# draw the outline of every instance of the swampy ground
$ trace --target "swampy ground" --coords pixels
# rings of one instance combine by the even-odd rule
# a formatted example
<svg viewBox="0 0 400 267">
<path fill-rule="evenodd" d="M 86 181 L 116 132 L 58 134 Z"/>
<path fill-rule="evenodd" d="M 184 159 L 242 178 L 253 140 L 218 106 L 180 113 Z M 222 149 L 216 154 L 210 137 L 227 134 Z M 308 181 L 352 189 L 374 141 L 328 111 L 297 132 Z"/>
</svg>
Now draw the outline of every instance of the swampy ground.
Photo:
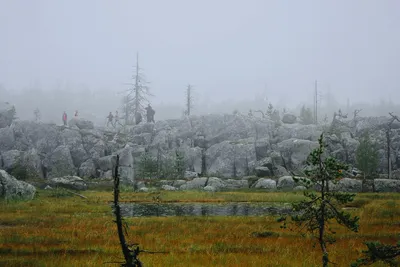
<svg viewBox="0 0 400 267">
<path fill-rule="evenodd" d="M 129 226 L 128 237 L 129 242 L 138 243 L 145 250 L 168 253 L 153 254 L 143 253 L 139 257 L 146 266 L 242 266 L 320 266 L 321 254 L 318 246 L 313 246 L 314 240 L 309 237 L 303 237 L 298 232 L 281 229 L 276 216 L 242 216 L 238 217 L 218 216 L 186 216 L 182 217 L 151 217 L 125 218 Z M 39 190 L 34 200 L 27 202 L 0 202 L 0 266 L 118 266 L 117 262 L 123 260 L 110 203 L 112 196 L 112 191 L 85 191 L 86 200 L 57 190 L 49 191 Z M 334 224 L 337 242 L 329 246 L 330 258 L 337 266 L 347 266 L 361 255 L 361 251 L 365 249 L 363 241 L 374 240 L 395 244 L 400 238 L 400 194 L 374 194 L 367 193 L 358 195 L 353 203 L 346 207 L 351 213 L 360 217 L 360 228 L 358 233 L 350 232 Z M 209 193 L 208 192 L 159 192 L 159 202 L 235 202 L 239 201 L 254 202 L 292 203 L 303 198 L 302 192 L 284 192 L 270 193 L 253 191 Z M 158 194 L 146 193 L 121 192 L 121 202 L 154 202 Z"/>
</svg>

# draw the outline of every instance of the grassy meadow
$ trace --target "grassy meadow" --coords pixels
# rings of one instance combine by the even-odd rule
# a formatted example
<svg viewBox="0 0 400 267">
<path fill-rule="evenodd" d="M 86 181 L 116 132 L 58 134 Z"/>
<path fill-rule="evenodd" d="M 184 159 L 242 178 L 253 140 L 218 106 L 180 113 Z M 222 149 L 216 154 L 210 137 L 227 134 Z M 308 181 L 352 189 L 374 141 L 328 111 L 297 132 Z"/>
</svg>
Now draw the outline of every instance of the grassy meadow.
<svg viewBox="0 0 400 267">
<path fill-rule="evenodd" d="M 261 217 L 167 217 L 125 218 L 129 226 L 128 241 L 140 244 L 143 250 L 167 252 L 158 254 L 142 253 L 139 257 L 146 266 L 242 266 L 320 266 L 321 254 L 318 246 L 313 247 L 314 241 L 307 237 L 302 237 L 298 232 L 280 229 L 280 225 L 273 216 Z M 110 206 L 112 191 L 87 191 L 83 193 L 88 199 L 83 199 L 76 196 L 62 196 L 51 191 L 38 191 L 34 200 L 27 202 L 0 202 L 0 266 L 117 266 L 123 260 L 113 216 Z M 400 239 L 400 194 L 368 194 L 358 194 L 355 201 L 348 208 L 351 213 L 361 216 L 359 233 L 350 232 L 337 225 L 332 225 L 337 231 L 335 244 L 328 246 L 331 260 L 338 266 L 349 266 L 365 248 L 363 241 L 376 240 L 393 243 Z M 289 192 L 273 193 L 244 191 L 212 193 L 202 192 L 160 192 L 161 202 L 229 202 L 238 201 L 259 202 L 264 201 L 289 203 L 303 198 L 302 192 Z M 144 193 L 121 192 L 121 202 L 152 202 L 155 193 Z"/>
</svg>

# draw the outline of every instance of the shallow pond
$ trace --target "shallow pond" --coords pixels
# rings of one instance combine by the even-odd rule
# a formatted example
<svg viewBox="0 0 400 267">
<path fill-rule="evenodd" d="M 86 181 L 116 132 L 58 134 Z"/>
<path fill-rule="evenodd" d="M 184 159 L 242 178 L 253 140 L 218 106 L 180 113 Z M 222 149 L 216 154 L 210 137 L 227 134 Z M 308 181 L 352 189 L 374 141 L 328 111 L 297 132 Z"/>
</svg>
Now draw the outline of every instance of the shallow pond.
<svg viewBox="0 0 400 267">
<path fill-rule="evenodd" d="M 276 215 L 291 214 L 291 206 L 287 204 L 266 203 L 266 202 L 259 203 L 237 202 L 231 202 L 227 203 L 120 203 L 122 215 L 126 217 L 139 217 L 162 216 L 255 216 Z"/>
</svg>

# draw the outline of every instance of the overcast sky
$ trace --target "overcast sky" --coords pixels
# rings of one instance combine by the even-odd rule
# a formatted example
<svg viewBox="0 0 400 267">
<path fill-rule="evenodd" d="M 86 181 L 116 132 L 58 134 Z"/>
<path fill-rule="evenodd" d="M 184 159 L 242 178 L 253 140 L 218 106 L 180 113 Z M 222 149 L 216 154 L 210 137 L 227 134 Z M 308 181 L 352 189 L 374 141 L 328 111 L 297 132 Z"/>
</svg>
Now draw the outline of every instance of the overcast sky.
<svg viewBox="0 0 400 267">
<path fill-rule="evenodd" d="M 290 104 L 310 97 L 315 79 L 321 81 L 321 89 L 326 90 L 329 86 L 334 94 L 346 94 L 341 100 L 347 98 L 373 101 L 379 98 L 389 98 L 400 103 L 400 0 L 360 0 L 302 1 L 234 0 L 148 0 L 144 1 L 126 0 L 0 0 L 0 83 L 9 89 L 21 89 L 35 83 L 46 89 L 52 88 L 61 83 L 82 84 L 91 89 L 111 89 L 119 92 L 124 89 L 123 83 L 129 82 L 137 51 L 155 97 L 152 102 L 181 102 L 185 86 L 189 83 L 194 84 L 198 94 L 202 96 L 207 94 L 216 100 L 237 99 L 253 99 L 257 93 L 265 92 L 274 99 L 285 98 Z"/>
</svg>

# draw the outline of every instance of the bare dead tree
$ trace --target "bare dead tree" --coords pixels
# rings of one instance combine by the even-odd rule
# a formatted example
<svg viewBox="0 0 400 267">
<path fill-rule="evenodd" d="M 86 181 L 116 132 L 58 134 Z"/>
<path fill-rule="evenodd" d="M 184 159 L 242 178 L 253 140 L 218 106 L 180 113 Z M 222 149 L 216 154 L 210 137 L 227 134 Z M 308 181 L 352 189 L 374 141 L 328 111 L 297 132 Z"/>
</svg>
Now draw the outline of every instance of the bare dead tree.
<svg viewBox="0 0 400 267">
<path fill-rule="evenodd" d="M 122 251 L 125 259 L 125 263 L 120 266 L 129 267 L 141 267 L 143 266 L 139 259 L 137 258 L 140 252 L 139 246 L 137 244 L 133 244 L 134 248 L 132 250 L 127 243 L 124 233 L 123 223 L 123 219 L 121 214 L 121 210 L 119 204 L 119 183 L 120 183 L 118 170 L 119 166 L 119 155 L 117 155 L 115 170 L 114 181 L 114 211 L 116 218 L 117 229 Z"/>
<path fill-rule="evenodd" d="M 144 114 L 144 108 L 146 103 L 149 103 L 149 97 L 152 96 L 144 75 L 139 65 L 139 57 L 137 53 L 137 60 L 135 69 L 135 73 L 132 75 L 133 83 L 126 83 L 131 87 L 125 91 L 123 101 L 123 107 L 125 119 L 125 124 L 132 123 L 134 120 L 137 124 L 136 119 L 137 114 Z"/>
<path fill-rule="evenodd" d="M 193 108 L 193 101 L 192 90 L 192 86 L 189 84 L 186 90 L 186 109 L 185 113 L 188 117 L 189 116 L 191 115 L 191 111 Z"/>
<path fill-rule="evenodd" d="M 387 148 L 387 163 L 388 175 L 388 179 L 392 178 L 391 177 L 392 166 L 391 161 L 391 136 L 392 124 L 396 121 L 400 122 L 400 120 L 398 116 L 393 114 L 392 112 L 389 112 L 389 114 L 391 117 L 391 118 L 388 123 L 386 129 Z"/>
</svg>

